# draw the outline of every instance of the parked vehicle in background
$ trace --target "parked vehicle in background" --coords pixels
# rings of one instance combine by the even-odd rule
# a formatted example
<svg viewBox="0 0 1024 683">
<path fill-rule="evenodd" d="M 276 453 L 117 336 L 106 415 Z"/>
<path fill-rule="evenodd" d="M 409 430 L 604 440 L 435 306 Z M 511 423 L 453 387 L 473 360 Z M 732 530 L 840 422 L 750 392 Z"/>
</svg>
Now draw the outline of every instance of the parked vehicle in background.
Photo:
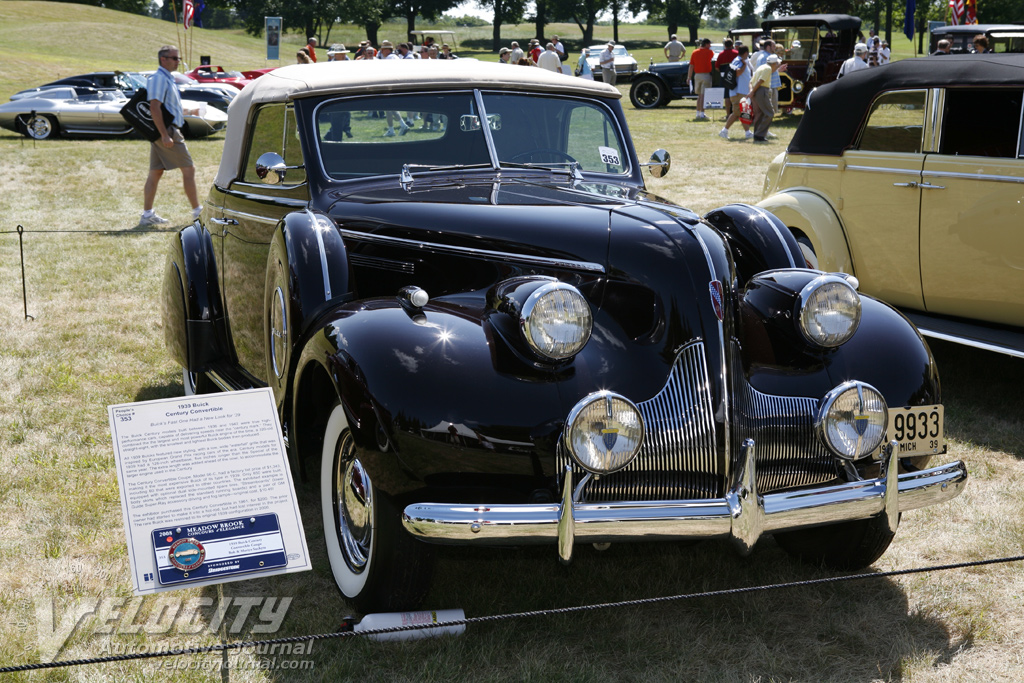
<svg viewBox="0 0 1024 683">
<path fill-rule="evenodd" d="M 201 66 L 186 73 L 186 75 L 191 77 L 201 83 L 217 83 L 230 85 L 238 89 L 244 88 L 251 80 L 243 76 L 241 72 L 225 70 L 222 66 Z"/>
<path fill-rule="evenodd" d="M 930 44 L 929 53 L 936 52 L 938 41 L 944 39 L 950 41 L 952 54 L 973 53 L 973 40 L 978 35 L 984 35 L 988 40 L 989 48 L 996 53 L 1024 53 L 1024 25 L 1006 24 L 975 24 L 971 25 L 952 25 L 939 27 L 930 31 Z"/>
<path fill-rule="evenodd" d="M 175 83 L 181 98 L 197 102 L 202 102 L 225 112 L 239 90 L 228 85 L 202 84 L 190 78 L 179 72 L 173 72 Z M 136 88 L 145 87 L 149 76 L 153 71 L 145 72 L 127 72 L 126 74 Z M 131 97 L 135 90 L 125 91 L 126 96 Z"/>
<path fill-rule="evenodd" d="M 661 177 L 669 168 L 669 153 L 659 150 L 643 165 L 633 149 L 617 89 L 588 80 L 470 60 L 416 60 L 401 67 L 370 59 L 336 69 L 294 64 L 265 75 L 243 90 L 234 102 L 221 164 L 199 220 L 174 236 L 165 268 L 162 314 L 169 353 L 182 367 L 187 392 L 270 387 L 277 403 L 296 476 L 319 477 L 326 548 L 333 577 L 346 598 L 361 612 L 410 607 L 422 599 L 431 580 L 431 544 L 499 545 L 550 544 L 568 562 L 577 543 L 730 538 L 746 553 L 764 533 L 810 562 L 849 568 L 871 564 L 890 545 L 902 512 L 953 498 L 966 483 L 964 463 L 931 466 L 929 459 L 945 452 L 938 374 L 927 347 L 912 325 L 888 305 L 857 293 L 855 279 L 802 268 L 801 249 L 782 223 L 764 210 L 731 203 L 701 217 L 647 193 L 641 167 Z M 390 137 L 380 112 L 420 112 L 424 125 Z M 927 424 L 922 437 L 907 425 Z"/>
<path fill-rule="evenodd" d="M 687 80 L 689 60 L 676 62 L 653 63 L 646 69 L 638 73 L 632 81 L 629 95 L 631 104 L 637 109 L 648 109 L 665 106 L 674 99 L 695 97 Z"/>
<path fill-rule="evenodd" d="M 779 104 L 782 109 L 803 108 L 808 95 L 815 87 L 836 80 L 841 64 L 853 55 L 861 25 L 860 17 L 841 14 L 812 14 L 786 16 L 762 22 L 762 28 L 782 49 L 782 57 L 788 69 L 779 72 L 783 84 L 779 92 Z"/>
<path fill-rule="evenodd" d="M 637 61 L 628 51 L 624 45 L 616 44 L 612 51 L 615 67 L 617 82 L 632 79 L 638 71 Z M 600 62 L 600 53 L 605 50 L 607 44 L 591 45 L 587 50 L 587 55 L 586 59 L 596 81 L 601 82 L 603 77 Z"/>
<path fill-rule="evenodd" d="M 429 37 L 432 41 L 440 49 L 441 45 L 448 44 L 451 48 L 453 52 L 457 50 L 457 38 L 454 32 L 446 30 L 415 30 L 408 32 L 409 40 L 413 45 L 413 51 L 418 54 Z"/>
<path fill-rule="evenodd" d="M 81 88 L 92 88 L 96 90 L 120 90 L 130 97 L 137 87 L 128 74 L 120 71 L 106 71 L 102 72 L 94 72 L 67 77 L 53 81 L 38 87 L 21 91 L 12 96 L 11 101 L 28 97 L 33 97 L 42 90 L 51 88 L 71 86 Z"/>
<path fill-rule="evenodd" d="M 128 100 L 120 90 L 103 90 L 80 94 L 71 86 L 42 89 L 36 96 L 13 100 L 0 106 L 0 127 L 14 131 L 34 139 L 43 140 L 59 136 L 78 137 L 130 136 L 135 134 L 119 112 Z M 206 110 L 197 115 L 186 115 L 182 132 L 184 136 L 194 138 L 206 136 L 223 129 L 227 121 L 226 113 L 197 101 L 181 100 L 184 108 Z"/>
<path fill-rule="evenodd" d="M 735 42 L 734 43 L 738 42 L 748 46 L 751 50 L 752 54 L 755 50 L 754 45 L 766 34 L 763 28 L 758 27 L 756 28 L 730 29 L 726 35 Z"/>
<path fill-rule="evenodd" d="M 267 73 L 279 67 L 266 67 L 268 68 L 263 68 L 245 71 L 241 72 L 244 77 L 250 80 L 254 80 Z"/>
<path fill-rule="evenodd" d="M 1024 358 L 1024 207 L 1021 202 L 1024 173 L 1021 114 L 1024 103 L 1024 55 L 948 55 L 937 70 L 935 58 L 902 59 L 883 68 L 862 70 L 815 90 L 788 150 L 773 160 L 766 177 L 764 198 L 758 205 L 778 216 L 796 237 L 810 266 L 857 276 L 861 290 L 897 306 L 927 335 Z M 978 112 L 985 112 L 983 130 L 979 129 Z"/>
</svg>

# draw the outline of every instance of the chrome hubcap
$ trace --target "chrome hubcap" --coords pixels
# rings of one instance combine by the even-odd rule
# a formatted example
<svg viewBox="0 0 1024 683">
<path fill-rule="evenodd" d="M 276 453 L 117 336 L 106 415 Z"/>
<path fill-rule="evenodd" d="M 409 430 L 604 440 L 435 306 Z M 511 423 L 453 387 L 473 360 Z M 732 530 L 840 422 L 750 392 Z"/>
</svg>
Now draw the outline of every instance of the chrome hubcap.
<svg viewBox="0 0 1024 683">
<path fill-rule="evenodd" d="M 27 128 L 30 134 L 34 138 L 41 139 L 47 137 L 51 131 L 51 125 L 49 119 L 43 116 L 35 116 L 30 122 Z"/>
<path fill-rule="evenodd" d="M 277 378 L 281 378 L 285 371 L 284 362 L 287 339 L 286 314 L 284 296 L 281 287 L 277 287 L 274 293 L 270 313 L 270 347 L 273 370 Z"/>
<path fill-rule="evenodd" d="M 335 504 L 339 539 L 346 561 L 353 572 L 358 573 L 364 570 L 368 562 L 372 546 L 373 495 L 371 482 L 361 463 L 355 456 L 354 442 L 350 432 L 346 431 L 342 437 L 335 460 L 334 477 Z"/>
</svg>

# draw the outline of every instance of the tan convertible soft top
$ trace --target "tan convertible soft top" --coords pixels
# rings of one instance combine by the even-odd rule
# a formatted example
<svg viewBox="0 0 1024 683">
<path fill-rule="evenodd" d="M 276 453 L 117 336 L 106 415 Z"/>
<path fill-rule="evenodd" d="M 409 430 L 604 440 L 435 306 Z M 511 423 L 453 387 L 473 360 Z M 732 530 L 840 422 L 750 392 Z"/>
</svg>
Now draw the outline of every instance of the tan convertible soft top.
<svg viewBox="0 0 1024 683">
<path fill-rule="evenodd" d="M 408 91 L 438 90 L 464 88 L 480 88 L 549 93 L 575 94 L 608 98 L 621 98 L 621 92 L 609 85 L 555 73 L 540 68 L 479 62 L 473 59 L 452 60 L 370 60 L 331 62 L 283 67 L 267 73 L 246 86 L 229 106 L 229 120 L 221 163 L 215 181 L 216 185 L 225 188 L 237 177 L 246 134 L 246 118 L 254 105 L 272 102 L 283 102 L 299 98 L 331 94 L 360 95 Z"/>
</svg>

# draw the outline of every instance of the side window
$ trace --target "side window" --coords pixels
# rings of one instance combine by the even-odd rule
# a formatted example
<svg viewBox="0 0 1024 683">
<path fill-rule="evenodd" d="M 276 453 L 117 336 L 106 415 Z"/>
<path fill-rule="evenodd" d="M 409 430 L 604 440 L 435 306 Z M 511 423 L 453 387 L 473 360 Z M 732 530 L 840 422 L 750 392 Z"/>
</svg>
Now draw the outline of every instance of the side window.
<svg viewBox="0 0 1024 683">
<path fill-rule="evenodd" d="M 926 95 L 926 90 L 885 92 L 874 101 L 857 149 L 865 151 L 920 153 L 922 149 Z"/>
<path fill-rule="evenodd" d="M 602 109 L 589 105 L 581 105 L 573 108 L 570 118 L 566 152 L 580 162 L 582 170 L 607 173 L 621 173 L 625 171 L 626 160 L 619 146 L 618 136 L 611 120 Z"/>
<path fill-rule="evenodd" d="M 260 155 L 269 152 L 274 152 L 280 154 L 288 166 L 302 166 L 303 161 L 298 131 L 292 105 L 272 104 L 260 108 L 251 129 L 251 134 L 247 157 L 243 174 L 243 181 L 250 183 L 262 183 L 256 174 L 256 162 Z M 287 170 L 285 185 L 297 185 L 306 182 L 306 174 L 303 168 Z"/>
<path fill-rule="evenodd" d="M 1023 90 L 1017 88 L 951 88 L 946 90 L 939 153 L 945 155 L 955 155 L 1012 158 L 1018 157 Z M 984 134 L 979 134 L 979 112 L 984 112 Z"/>
</svg>

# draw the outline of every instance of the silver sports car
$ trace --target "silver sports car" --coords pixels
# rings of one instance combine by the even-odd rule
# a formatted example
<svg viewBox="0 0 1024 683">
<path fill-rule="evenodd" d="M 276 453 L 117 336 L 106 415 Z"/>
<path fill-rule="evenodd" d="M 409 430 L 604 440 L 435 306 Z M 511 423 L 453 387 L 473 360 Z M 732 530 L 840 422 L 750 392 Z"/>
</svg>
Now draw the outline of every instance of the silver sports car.
<svg viewBox="0 0 1024 683">
<path fill-rule="evenodd" d="M 100 91 L 80 95 L 71 87 L 57 87 L 40 91 L 36 96 L 19 99 L 0 105 L 0 127 L 40 140 L 58 136 L 129 136 L 134 133 L 119 112 L 128 100 L 120 91 Z M 206 136 L 225 128 L 228 114 L 204 103 L 182 100 L 184 110 L 199 109 L 199 115 L 186 115 L 182 134 L 189 139 Z"/>
</svg>

